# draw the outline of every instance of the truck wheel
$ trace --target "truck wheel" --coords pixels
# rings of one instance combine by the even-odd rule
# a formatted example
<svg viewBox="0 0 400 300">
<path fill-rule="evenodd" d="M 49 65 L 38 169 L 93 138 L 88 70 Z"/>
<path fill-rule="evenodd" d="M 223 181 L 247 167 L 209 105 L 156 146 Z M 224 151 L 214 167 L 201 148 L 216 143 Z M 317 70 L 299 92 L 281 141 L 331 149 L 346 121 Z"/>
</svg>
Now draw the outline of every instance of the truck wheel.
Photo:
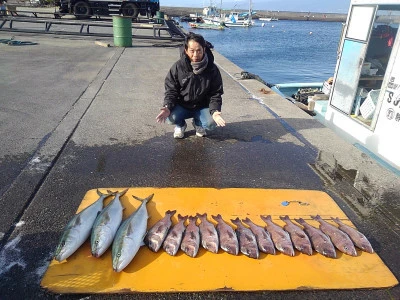
<svg viewBox="0 0 400 300">
<path fill-rule="evenodd" d="M 125 16 L 131 16 L 132 18 L 136 18 L 139 14 L 139 10 L 135 4 L 131 3 L 126 3 L 121 9 L 122 15 Z"/>
<path fill-rule="evenodd" d="M 90 7 L 88 3 L 84 1 L 78 1 L 74 6 L 74 14 L 77 19 L 86 19 L 91 17 L 91 11 Z"/>
</svg>

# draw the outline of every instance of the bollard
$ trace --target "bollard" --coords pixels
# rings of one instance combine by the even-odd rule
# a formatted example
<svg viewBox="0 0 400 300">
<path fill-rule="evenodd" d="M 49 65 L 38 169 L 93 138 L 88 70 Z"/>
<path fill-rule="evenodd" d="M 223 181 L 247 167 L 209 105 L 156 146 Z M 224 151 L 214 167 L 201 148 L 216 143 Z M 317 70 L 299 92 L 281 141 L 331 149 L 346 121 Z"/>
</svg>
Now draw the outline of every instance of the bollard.
<svg viewBox="0 0 400 300">
<path fill-rule="evenodd" d="M 132 45 L 132 18 L 130 17 L 117 16 L 113 16 L 113 28 L 114 42 L 114 46 L 121 47 L 131 47 Z"/>
</svg>

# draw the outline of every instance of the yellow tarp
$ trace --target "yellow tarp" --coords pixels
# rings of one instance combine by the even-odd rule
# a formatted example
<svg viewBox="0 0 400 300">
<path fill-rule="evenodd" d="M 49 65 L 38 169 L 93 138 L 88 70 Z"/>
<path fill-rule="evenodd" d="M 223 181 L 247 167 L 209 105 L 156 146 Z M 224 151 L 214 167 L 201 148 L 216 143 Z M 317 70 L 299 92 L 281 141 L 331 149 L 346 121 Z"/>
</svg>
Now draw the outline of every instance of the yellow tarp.
<svg viewBox="0 0 400 300">
<path fill-rule="evenodd" d="M 397 285 L 398 281 L 377 255 L 358 251 L 358 257 L 353 257 L 337 252 L 338 259 L 327 258 L 315 252 L 311 257 L 296 251 L 296 255 L 291 257 L 278 253 L 274 255 L 261 254 L 258 260 L 249 258 L 242 254 L 234 256 L 220 250 L 217 255 L 200 248 L 197 258 L 190 258 L 180 250 L 175 258 L 167 254 L 162 249 L 157 253 L 153 253 L 146 247 L 142 247 L 129 265 L 120 274 L 112 271 L 111 248 L 100 258 L 91 257 L 90 245 L 87 241 L 83 246 L 67 260 L 62 262 L 52 261 L 41 283 L 42 287 L 57 293 L 179 292 L 192 291 L 232 290 L 239 291 L 311 289 L 344 289 L 389 287 Z M 289 215 L 291 219 L 302 217 L 314 225 L 319 225 L 309 216 L 318 214 L 328 221 L 332 217 L 338 217 L 348 224 L 352 225 L 344 213 L 326 193 L 318 191 L 254 189 L 240 188 L 227 189 L 197 188 L 131 188 L 121 199 L 125 208 L 124 217 L 133 212 L 141 204 L 130 195 L 143 198 L 154 192 L 154 198 L 147 206 L 150 216 L 148 228 L 163 217 L 166 210 L 177 210 L 172 222 L 177 223 L 177 215 L 194 215 L 198 213 L 207 213 L 211 222 L 211 215 L 221 214 L 224 220 L 228 221 L 237 217 L 241 219 L 248 217 L 257 224 L 265 226 L 259 215 L 272 215 L 273 220 L 280 225 L 284 224 L 278 217 L 282 215 Z M 95 190 L 90 190 L 86 194 L 77 212 L 93 203 L 98 197 Z M 283 201 L 299 201 L 308 203 L 308 206 L 293 202 L 286 206 L 281 205 Z"/>
</svg>

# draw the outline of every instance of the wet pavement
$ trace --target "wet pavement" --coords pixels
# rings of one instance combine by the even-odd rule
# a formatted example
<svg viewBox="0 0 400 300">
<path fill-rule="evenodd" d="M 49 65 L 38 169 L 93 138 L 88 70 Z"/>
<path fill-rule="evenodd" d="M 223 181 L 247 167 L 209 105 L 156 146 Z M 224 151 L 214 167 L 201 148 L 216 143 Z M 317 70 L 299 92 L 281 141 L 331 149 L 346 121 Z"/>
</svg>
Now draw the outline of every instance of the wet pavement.
<svg viewBox="0 0 400 300">
<path fill-rule="evenodd" d="M 33 43 L 22 46 L 0 45 L 1 140 L 0 157 L 0 200 L 2 215 L 0 222 L 1 241 L 0 248 L 0 299 L 44 298 L 103 299 L 110 297 L 102 295 L 55 295 L 40 289 L 40 281 L 51 259 L 63 228 L 76 210 L 87 190 L 105 187 L 184 187 L 304 189 L 325 191 L 333 198 L 356 226 L 367 235 L 376 251 L 396 277 L 400 278 L 398 262 L 399 226 L 399 178 L 364 154 L 295 106 L 273 93 L 264 94 L 261 89 L 266 87 L 256 80 L 236 80 L 242 70 L 215 52 L 216 61 L 221 70 L 224 83 L 223 114 L 228 126 L 218 129 L 205 138 L 197 138 L 190 123 L 184 140 L 172 139 L 173 126 L 156 124 L 155 119 L 162 102 L 164 89 L 163 81 L 168 69 L 179 56 L 177 42 L 135 40 L 131 48 L 102 47 L 94 43 L 94 38 L 71 37 L 18 34 L 15 38 Z M 400 287 L 387 289 L 368 290 L 261 292 L 244 293 L 226 292 L 113 295 L 116 299 L 232 299 L 239 296 L 251 299 L 265 298 L 276 299 L 400 299 Z M 0 39 L 9 38 L 10 34 L 1 32 Z"/>
</svg>

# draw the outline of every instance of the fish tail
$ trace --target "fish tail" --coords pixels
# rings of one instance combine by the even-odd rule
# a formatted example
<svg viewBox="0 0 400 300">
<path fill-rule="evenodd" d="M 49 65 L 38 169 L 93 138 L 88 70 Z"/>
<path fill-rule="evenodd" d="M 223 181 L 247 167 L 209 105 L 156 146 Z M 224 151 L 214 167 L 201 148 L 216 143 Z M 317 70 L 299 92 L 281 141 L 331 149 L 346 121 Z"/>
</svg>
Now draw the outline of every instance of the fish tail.
<svg viewBox="0 0 400 300">
<path fill-rule="evenodd" d="M 104 196 L 108 197 L 115 194 L 115 193 L 108 190 L 107 189 L 107 193 L 103 193 L 98 189 L 96 190 L 99 197 Z"/>
<path fill-rule="evenodd" d="M 299 219 L 294 218 L 295 221 L 300 224 L 303 225 L 305 222 L 303 218 L 299 218 Z"/>
<path fill-rule="evenodd" d="M 284 215 L 286 216 L 280 216 L 280 218 L 282 221 L 286 221 L 290 220 L 288 215 Z"/>
<path fill-rule="evenodd" d="M 240 222 L 240 220 L 238 216 L 236 219 L 231 219 L 231 222 L 236 225 L 239 226 Z"/>
<path fill-rule="evenodd" d="M 195 223 L 197 221 L 197 217 L 195 216 L 189 216 L 189 221 L 191 221 Z"/>
<path fill-rule="evenodd" d="M 218 222 L 222 220 L 222 216 L 219 214 L 215 215 L 217 216 L 212 215 L 212 218 L 216 221 Z"/>
<path fill-rule="evenodd" d="M 178 214 L 178 221 L 183 221 L 181 220 L 186 221 L 188 217 L 187 215 L 185 216 L 180 215 L 182 214 Z"/>
<path fill-rule="evenodd" d="M 126 189 L 119 193 L 121 197 L 122 196 L 130 189 L 128 188 L 126 188 Z"/>
<path fill-rule="evenodd" d="M 207 213 L 202 214 L 198 213 L 197 212 L 196 216 L 201 219 L 202 218 L 207 218 Z"/>
<path fill-rule="evenodd" d="M 251 220 L 247 217 L 244 219 L 242 219 L 242 222 L 248 225 L 252 224 L 251 223 Z"/>
<path fill-rule="evenodd" d="M 172 217 L 176 212 L 176 210 L 169 210 L 168 211 L 167 210 L 165 214 L 167 215 L 170 215 Z"/>
<path fill-rule="evenodd" d="M 129 189 L 130 188 L 127 188 L 121 192 L 117 191 L 114 192 L 110 190 L 108 190 L 106 191 L 110 194 L 119 194 L 119 196 L 123 196 Z"/>
<path fill-rule="evenodd" d="M 151 201 L 152 197 L 153 199 L 154 194 L 154 193 L 152 194 L 147 197 L 143 199 L 136 196 L 132 195 L 133 198 L 142 202 L 145 202 L 143 201 L 147 202 Z"/>
<path fill-rule="evenodd" d="M 262 215 L 260 215 L 260 217 L 264 222 L 271 221 L 272 223 L 272 220 L 271 215 L 266 215 L 268 216 Z"/>
</svg>

